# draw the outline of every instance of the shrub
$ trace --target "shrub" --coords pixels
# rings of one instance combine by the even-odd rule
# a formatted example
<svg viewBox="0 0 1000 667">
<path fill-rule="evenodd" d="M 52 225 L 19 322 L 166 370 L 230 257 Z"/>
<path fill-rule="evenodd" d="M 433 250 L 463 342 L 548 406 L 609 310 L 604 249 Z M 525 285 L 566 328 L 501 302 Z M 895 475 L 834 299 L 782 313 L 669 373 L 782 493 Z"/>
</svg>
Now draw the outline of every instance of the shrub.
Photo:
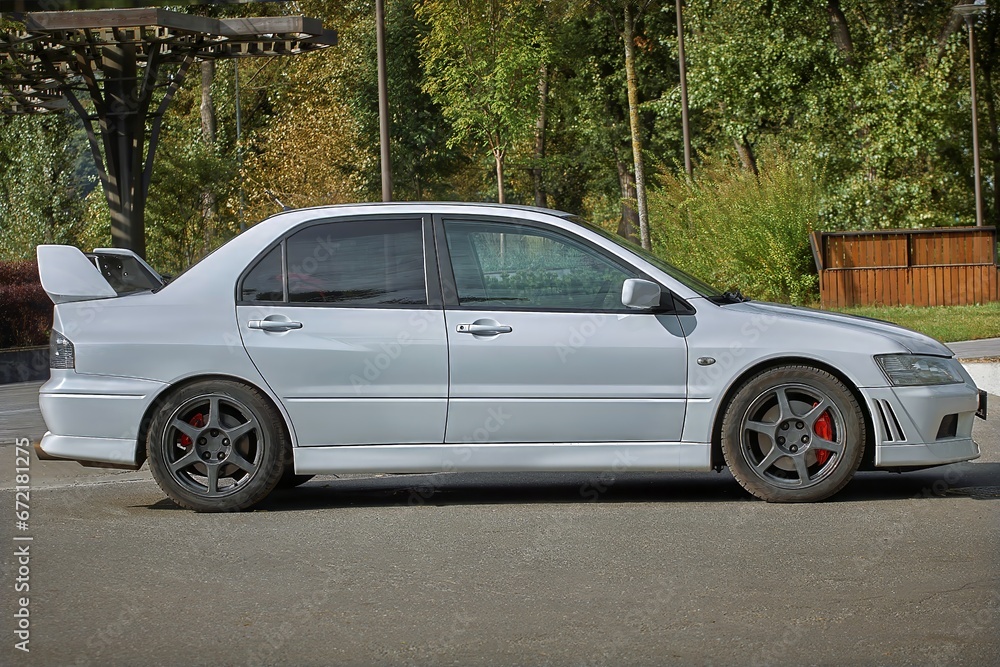
<svg viewBox="0 0 1000 667">
<path fill-rule="evenodd" d="M 779 152 L 765 149 L 761 153 L 759 178 L 728 161 L 706 157 L 691 183 L 684 175 L 665 174 L 662 179 L 663 186 L 650 194 L 651 235 L 654 251 L 679 267 L 723 289 L 738 289 L 754 299 L 800 304 L 818 301 L 818 282 L 808 237 L 817 219 L 822 191 L 815 174 L 801 172 Z"/>
<path fill-rule="evenodd" d="M 37 346 L 46 344 L 52 324 L 52 304 L 40 283 L 36 261 L 23 261 L 21 262 L 0 262 L 0 348 Z"/>
</svg>

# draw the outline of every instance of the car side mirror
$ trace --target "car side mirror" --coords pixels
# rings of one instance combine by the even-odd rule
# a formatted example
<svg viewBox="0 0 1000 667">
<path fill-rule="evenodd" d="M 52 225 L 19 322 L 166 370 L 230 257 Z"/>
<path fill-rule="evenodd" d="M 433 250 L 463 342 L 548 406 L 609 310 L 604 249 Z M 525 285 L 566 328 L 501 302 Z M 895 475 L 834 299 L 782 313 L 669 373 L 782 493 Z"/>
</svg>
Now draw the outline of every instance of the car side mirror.
<svg viewBox="0 0 1000 667">
<path fill-rule="evenodd" d="M 622 304 L 628 308 L 649 310 L 660 306 L 661 294 L 662 288 L 657 284 L 651 281 L 642 279 L 626 279 L 623 284 L 622 291 Z"/>
</svg>

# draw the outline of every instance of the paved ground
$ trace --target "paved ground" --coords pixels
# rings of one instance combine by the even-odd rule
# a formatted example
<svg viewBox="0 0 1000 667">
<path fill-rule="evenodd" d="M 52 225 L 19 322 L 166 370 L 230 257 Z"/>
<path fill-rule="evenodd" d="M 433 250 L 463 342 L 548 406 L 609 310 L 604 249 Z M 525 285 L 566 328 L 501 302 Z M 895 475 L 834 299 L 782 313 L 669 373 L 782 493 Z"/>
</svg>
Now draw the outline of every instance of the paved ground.
<svg viewBox="0 0 1000 667">
<path fill-rule="evenodd" d="M 299 489 L 275 495 L 254 513 L 202 516 L 177 509 L 165 500 L 146 472 L 87 470 L 74 463 L 31 461 L 32 485 L 28 542 L 13 542 L 14 446 L 0 440 L 0 523 L 6 544 L 0 557 L 2 623 L 0 665 L 660 665 L 997 665 L 1000 635 L 1000 418 L 975 425 L 985 456 L 975 462 L 904 475 L 864 472 L 832 502 L 802 506 L 770 505 L 749 499 L 727 473 L 617 475 L 430 475 L 316 480 Z M 30 544 L 30 654 L 14 650 L 17 567 L 14 548 Z M 3 428 L 34 437 L 39 419 L 12 407 L 23 390 L 0 395 Z"/>
<path fill-rule="evenodd" d="M 38 408 L 38 390 L 42 383 L 38 382 L 0 385 L 0 444 L 7 444 L 16 437 L 29 437 L 39 440 L 46 430 Z"/>
<path fill-rule="evenodd" d="M 948 346 L 960 360 L 988 358 L 1000 359 L 1000 338 L 978 340 L 948 343 Z"/>
</svg>

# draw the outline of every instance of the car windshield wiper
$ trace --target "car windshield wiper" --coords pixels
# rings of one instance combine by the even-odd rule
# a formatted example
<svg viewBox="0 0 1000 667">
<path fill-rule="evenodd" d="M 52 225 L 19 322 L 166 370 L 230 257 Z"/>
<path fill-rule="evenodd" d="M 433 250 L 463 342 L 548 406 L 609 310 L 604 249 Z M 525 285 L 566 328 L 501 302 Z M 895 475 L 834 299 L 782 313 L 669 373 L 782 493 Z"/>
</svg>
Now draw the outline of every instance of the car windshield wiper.
<svg viewBox="0 0 1000 667">
<path fill-rule="evenodd" d="M 709 297 L 709 300 L 717 304 L 721 305 L 733 303 L 741 303 L 750 301 L 751 299 L 743 295 L 739 289 L 732 291 L 728 291 L 718 296 Z"/>
</svg>

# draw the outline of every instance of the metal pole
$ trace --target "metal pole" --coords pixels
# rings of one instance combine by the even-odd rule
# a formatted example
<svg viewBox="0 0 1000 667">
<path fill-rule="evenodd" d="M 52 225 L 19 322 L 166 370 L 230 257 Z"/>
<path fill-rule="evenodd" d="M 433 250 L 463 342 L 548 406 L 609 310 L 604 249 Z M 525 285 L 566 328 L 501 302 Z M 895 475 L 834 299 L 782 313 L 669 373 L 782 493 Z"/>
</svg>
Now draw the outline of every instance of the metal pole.
<svg viewBox="0 0 1000 667">
<path fill-rule="evenodd" d="M 246 227 L 244 215 L 245 203 L 245 194 L 242 175 L 243 163 L 242 140 L 241 106 L 240 91 L 240 86 L 238 60 L 234 58 L 235 103 L 236 125 L 236 141 L 239 190 L 239 200 L 238 219 L 240 232 L 245 231 Z"/>
<path fill-rule="evenodd" d="M 386 202 L 392 201 L 392 178 L 390 157 L 389 134 L 388 98 L 386 72 L 385 31 L 384 0 L 376 0 L 377 64 L 380 143 L 382 192 L 382 200 Z"/>
<path fill-rule="evenodd" d="M 684 35 L 682 9 L 682 0 L 676 0 L 676 16 L 679 60 L 680 74 L 682 125 L 684 148 L 685 170 L 690 178 L 693 173 L 691 154 L 691 145 L 686 75 L 686 66 L 684 46 Z"/>
<path fill-rule="evenodd" d="M 972 117 L 972 130 L 974 165 L 974 185 L 976 204 L 976 225 L 982 227 L 984 223 L 983 203 L 981 189 L 981 178 L 978 127 L 975 57 L 975 41 L 972 17 L 967 15 L 965 18 L 968 28 L 970 59 L 970 78 Z"/>
</svg>

